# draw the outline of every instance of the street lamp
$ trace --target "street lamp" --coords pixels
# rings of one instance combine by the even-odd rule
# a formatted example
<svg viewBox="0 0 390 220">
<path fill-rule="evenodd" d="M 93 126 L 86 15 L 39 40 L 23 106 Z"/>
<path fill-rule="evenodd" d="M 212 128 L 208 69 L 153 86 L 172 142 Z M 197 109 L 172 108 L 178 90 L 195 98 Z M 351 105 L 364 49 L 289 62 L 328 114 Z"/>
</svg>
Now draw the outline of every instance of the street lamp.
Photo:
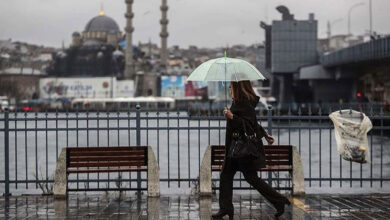
<svg viewBox="0 0 390 220">
<path fill-rule="evenodd" d="M 370 29 L 370 35 L 372 35 L 372 0 L 369 0 L 369 15 Z"/>
<path fill-rule="evenodd" d="M 351 29 L 350 31 L 351 25 L 351 13 L 353 9 L 358 7 L 361 6 L 362 6 L 366 3 L 362 2 L 360 3 L 358 3 L 351 6 L 348 13 L 348 35 L 351 35 Z"/>
</svg>

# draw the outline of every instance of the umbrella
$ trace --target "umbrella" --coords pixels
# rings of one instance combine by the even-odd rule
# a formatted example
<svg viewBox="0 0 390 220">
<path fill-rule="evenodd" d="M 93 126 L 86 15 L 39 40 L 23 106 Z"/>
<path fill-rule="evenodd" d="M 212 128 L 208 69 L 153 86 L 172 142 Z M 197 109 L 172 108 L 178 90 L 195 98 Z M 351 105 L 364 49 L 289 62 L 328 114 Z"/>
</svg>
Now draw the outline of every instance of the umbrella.
<svg viewBox="0 0 390 220">
<path fill-rule="evenodd" d="M 253 65 L 246 61 L 241 59 L 234 58 L 230 58 L 226 56 L 226 50 L 223 57 L 209 60 L 203 63 L 194 70 L 187 79 L 187 81 L 203 81 L 216 82 L 225 81 L 225 85 L 227 81 L 235 81 L 235 82 L 247 80 L 264 80 L 265 78 Z M 227 100 L 227 96 L 226 85 L 225 88 L 225 100 Z"/>
<path fill-rule="evenodd" d="M 246 61 L 241 59 L 231 58 L 226 57 L 226 52 L 225 57 L 213 59 L 207 61 L 203 63 L 194 70 L 190 75 L 187 80 L 190 81 L 233 81 L 256 80 L 264 80 L 265 78 L 253 65 Z"/>
</svg>

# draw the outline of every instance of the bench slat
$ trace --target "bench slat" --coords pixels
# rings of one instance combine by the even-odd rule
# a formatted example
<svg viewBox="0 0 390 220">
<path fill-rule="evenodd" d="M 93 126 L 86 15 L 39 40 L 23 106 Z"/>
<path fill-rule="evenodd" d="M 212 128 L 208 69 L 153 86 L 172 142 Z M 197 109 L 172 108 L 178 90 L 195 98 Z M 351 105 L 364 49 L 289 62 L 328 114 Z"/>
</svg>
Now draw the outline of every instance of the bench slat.
<svg viewBox="0 0 390 220">
<path fill-rule="evenodd" d="M 97 152 L 93 151 L 91 152 L 70 152 L 69 155 L 70 157 L 77 156 L 124 156 L 141 155 L 145 155 L 145 152 L 143 151 L 129 151 L 117 152 L 113 151 L 101 152 Z"/>
<path fill-rule="evenodd" d="M 225 151 L 212 151 L 212 155 L 225 155 Z"/>
<path fill-rule="evenodd" d="M 264 149 L 279 149 L 290 150 L 291 148 L 291 146 L 289 145 L 264 145 L 264 147 L 263 145 Z"/>
<path fill-rule="evenodd" d="M 148 149 L 147 148 L 146 146 L 135 146 L 133 147 L 68 147 L 66 148 L 70 151 L 127 151 L 136 150 L 136 151 Z"/>
<path fill-rule="evenodd" d="M 214 166 L 210 169 L 213 171 L 221 171 L 222 170 L 222 166 Z"/>
<path fill-rule="evenodd" d="M 146 166 L 145 162 L 70 162 L 69 165 L 69 167 L 112 167 L 129 166 Z"/>
<path fill-rule="evenodd" d="M 290 150 L 282 149 L 264 149 L 264 151 L 267 155 L 267 153 L 282 154 L 289 154 L 290 152 Z"/>
<path fill-rule="evenodd" d="M 94 156 L 82 156 L 74 157 L 76 156 L 70 157 L 70 162 L 79 162 L 98 161 L 139 161 L 141 162 L 145 160 L 145 157 L 142 155 L 139 155 L 135 156 Z"/>
<path fill-rule="evenodd" d="M 147 168 L 123 168 L 119 169 L 79 169 L 77 170 L 73 169 L 69 169 L 68 168 L 67 173 L 93 173 L 110 172 L 133 172 L 140 171 L 142 172 L 147 171 Z"/>
<path fill-rule="evenodd" d="M 276 155 L 272 154 L 268 154 L 267 156 L 266 154 L 266 160 L 289 160 L 290 158 L 290 156 L 288 155 L 281 154 L 283 155 L 278 154 Z"/>
<path fill-rule="evenodd" d="M 288 166 L 289 165 L 285 166 L 268 166 L 264 168 L 261 169 L 261 171 L 292 171 L 292 166 Z"/>
<path fill-rule="evenodd" d="M 280 160 L 275 161 L 267 160 L 265 161 L 266 165 L 291 165 L 290 161 Z"/>
<path fill-rule="evenodd" d="M 212 160 L 224 160 L 225 156 L 223 155 L 213 155 L 212 158 Z"/>
<path fill-rule="evenodd" d="M 225 145 L 212 145 L 212 150 L 219 149 L 225 150 Z"/>
<path fill-rule="evenodd" d="M 225 160 L 214 160 L 213 162 L 212 160 L 212 165 L 223 165 L 224 161 Z"/>
</svg>

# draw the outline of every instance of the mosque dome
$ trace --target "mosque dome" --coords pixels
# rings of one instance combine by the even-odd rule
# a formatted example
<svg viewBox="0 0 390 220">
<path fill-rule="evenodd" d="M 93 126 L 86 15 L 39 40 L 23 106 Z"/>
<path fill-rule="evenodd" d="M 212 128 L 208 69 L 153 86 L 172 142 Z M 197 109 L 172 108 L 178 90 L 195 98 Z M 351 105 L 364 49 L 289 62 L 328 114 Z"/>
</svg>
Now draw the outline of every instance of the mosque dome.
<svg viewBox="0 0 390 220">
<path fill-rule="evenodd" d="M 85 28 L 85 32 L 108 32 L 112 33 L 113 32 L 117 33 L 120 32 L 119 27 L 115 20 L 110 17 L 106 16 L 102 10 L 99 15 L 91 19 L 87 24 Z"/>
<path fill-rule="evenodd" d="M 90 46 L 94 47 L 98 45 L 95 44 L 110 44 L 116 46 L 118 42 L 122 38 L 122 34 L 116 21 L 110 17 L 106 16 L 102 8 L 98 16 L 92 18 L 87 24 L 84 31 L 82 33 L 82 45 L 90 47 Z"/>
</svg>

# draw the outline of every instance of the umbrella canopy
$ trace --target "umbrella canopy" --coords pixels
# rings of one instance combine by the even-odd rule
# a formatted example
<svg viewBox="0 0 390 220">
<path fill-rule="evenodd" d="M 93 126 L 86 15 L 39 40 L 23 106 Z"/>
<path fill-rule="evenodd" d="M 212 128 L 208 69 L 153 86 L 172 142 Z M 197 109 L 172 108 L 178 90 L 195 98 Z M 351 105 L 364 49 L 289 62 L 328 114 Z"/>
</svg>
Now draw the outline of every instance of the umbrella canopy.
<svg viewBox="0 0 390 220">
<path fill-rule="evenodd" d="M 223 57 L 221 58 L 212 59 L 203 63 L 193 71 L 190 75 L 187 80 L 190 81 L 233 81 L 256 80 L 264 80 L 265 78 L 255 67 L 245 60 L 233 58 Z"/>
</svg>

